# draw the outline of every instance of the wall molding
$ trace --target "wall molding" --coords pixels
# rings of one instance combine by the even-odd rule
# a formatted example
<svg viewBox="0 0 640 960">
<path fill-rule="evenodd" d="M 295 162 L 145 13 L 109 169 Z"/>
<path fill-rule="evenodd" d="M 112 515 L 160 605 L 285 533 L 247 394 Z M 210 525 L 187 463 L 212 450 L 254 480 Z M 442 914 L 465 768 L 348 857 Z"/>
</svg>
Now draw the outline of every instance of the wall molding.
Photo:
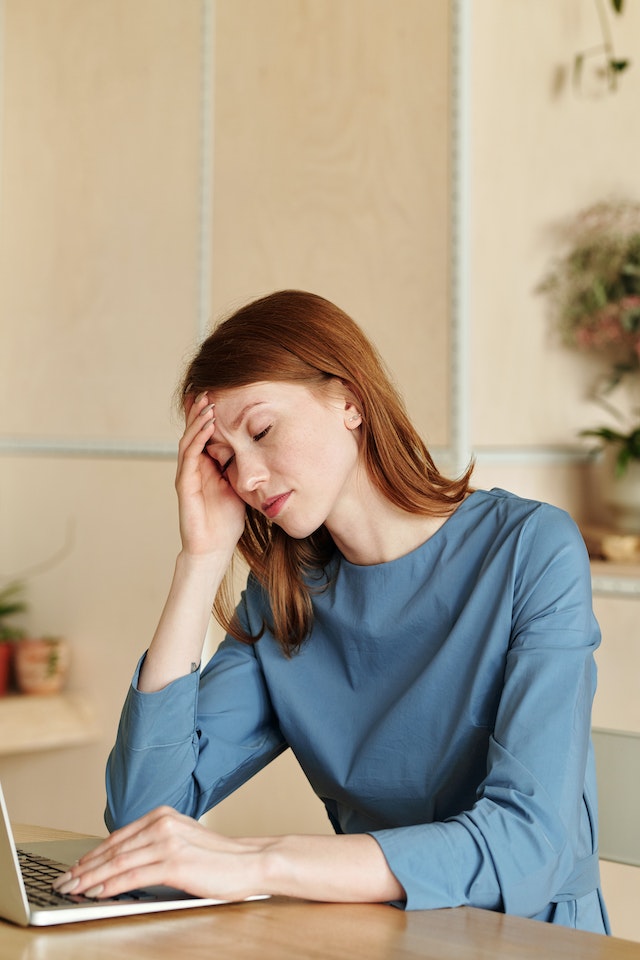
<svg viewBox="0 0 640 960">
<path fill-rule="evenodd" d="M 630 599 L 640 599 L 640 577 L 631 575 L 626 577 L 612 575 L 598 574 L 592 574 L 592 589 L 595 596 L 609 596 L 624 597 Z"/>
<path fill-rule="evenodd" d="M 451 262 L 450 319 L 450 447 L 444 456 L 457 476 L 465 471 L 472 456 L 470 433 L 470 335 L 471 325 L 469 288 L 470 266 L 470 113 L 470 64 L 471 4 L 465 0 L 453 0 L 451 11 L 450 62 L 450 146 L 451 168 L 450 200 Z"/>
<path fill-rule="evenodd" d="M 134 439 L 94 439 L 32 438 L 0 437 L 0 454 L 10 456 L 43 456 L 65 458 L 102 458 L 132 460 L 139 459 L 175 460 L 177 455 L 177 438 L 175 443 L 147 441 Z"/>
<path fill-rule="evenodd" d="M 199 293 L 197 332 L 199 341 L 206 337 L 211 321 L 212 299 L 212 241 L 213 219 L 214 145 L 215 128 L 214 123 L 214 101 L 213 94 L 215 71 L 215 0 L 201 0 L 201 79 L 200 180 L 199 237 L 199 261 L 198 265 Z"/>
</svg>

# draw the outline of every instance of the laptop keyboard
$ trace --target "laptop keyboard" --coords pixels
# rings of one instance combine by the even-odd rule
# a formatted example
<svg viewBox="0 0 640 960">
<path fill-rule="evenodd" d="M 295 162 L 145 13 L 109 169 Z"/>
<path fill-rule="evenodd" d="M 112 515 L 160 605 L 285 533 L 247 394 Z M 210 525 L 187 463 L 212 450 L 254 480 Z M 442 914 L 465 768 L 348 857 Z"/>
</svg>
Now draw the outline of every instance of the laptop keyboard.
<svg viewBox="0 0 640 960">
<path fill-rule="evenodd" d="M 67 896 L 59 893 L 52 889 L 52 884 L 54 880 L 67 870 L 66 866 L 39 855 L 30 854 L 23 850 L 18 849 L 18 858 L 28 898 L 31 903 L 39 907 L 56 906 L 80 902 L 86 898 Z"/>
<path fill-rule="evenodd" d="M 97 902 L 84 896 L 72 894 L 65 895 L 57 892 L 52 887 L 52 882 L 69 868 L 64 865 L 40 855 L 35 855 L 23 850 L 18 849 L 18 859 L 29 902 L 33 905 L 39 907 L 54 907 L 72 904 Z M 156 896 L 144 890 L 134 890 L 109 899 L 103 899 L 98 902 L 129 901 L 148 901 L 156 899 Z"/>
</svg>

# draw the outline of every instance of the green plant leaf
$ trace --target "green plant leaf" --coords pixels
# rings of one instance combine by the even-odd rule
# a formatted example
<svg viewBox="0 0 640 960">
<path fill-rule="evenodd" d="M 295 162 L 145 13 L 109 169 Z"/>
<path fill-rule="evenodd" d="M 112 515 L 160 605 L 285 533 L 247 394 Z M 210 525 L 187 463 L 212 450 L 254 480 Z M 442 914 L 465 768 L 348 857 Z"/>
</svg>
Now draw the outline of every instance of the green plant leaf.
<svg viewBox="0 0 640 960">
<path fill-rule="evenodd" d="M 620 73 L 627 69 L 631 62 L 627 59 L 622 60 L 610 59 L 609 62 L 609 66 L 612 71 L 616 73 Z"/>
<path fill-rule="evenodd" d="M 608 443 L 624 443 L 626 439 L 624 435 L 608 427 L 601 427 L 581 431 L 579 436 L 592 437 L 600 439 Z"/>
<path fill-rule="evenodd" d="M 608 427 L 600 427 L 581 431 L 579 435 L 593 437 L 600 440 L 605 444 L 613 444 L 619 447 L 615 461 L 615 475 L 619 477 L 623 476 L 631 460 L 640 460 L 640 426 L 626 434 L 621 433 Z"/>
<path fill-rule="evenodd" d="M 25 634 L 23 629 L 6 623 L 6 620 L 17 614 L 25 612 L 28 608 L 23 596 L 25 587 L 22 582 L 16 581 L 9 584 L 0 590 L 0 639 L 13 641 L 21 638 Z"/>
<path fill-rule="evenodd" d="M 614 472 L 616 477 L 619 478 L 623 476 L 628 466 L 630 457 L 628 451 L 623 447 L 618 453 L 615 462 L 615 468 Z"/>
</svg>

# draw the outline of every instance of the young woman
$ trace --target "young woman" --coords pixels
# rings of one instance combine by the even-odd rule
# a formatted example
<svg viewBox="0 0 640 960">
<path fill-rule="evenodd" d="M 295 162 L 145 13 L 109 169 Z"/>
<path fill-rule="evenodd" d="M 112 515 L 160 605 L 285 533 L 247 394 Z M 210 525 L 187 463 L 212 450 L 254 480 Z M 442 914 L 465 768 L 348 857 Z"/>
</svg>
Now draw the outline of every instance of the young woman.
<svg viewBox="0 0 640 960">
<path fill-rule="evenodd" d="M 591 608 L 589 563 L 580 534 L 566 512 L 498 490 L 471 490 L 470 472 L 455 482 L 441 476 L 410 421 L 373 347 L 353 321 L 330 302 L 305 292 L 283 291 L 250 303 L 217 327 L 193 360 L 181 391 L 187 426 L 180 442 L 176 482 L 182 547 L 157 631 L 133 678 L 108 766 L 107 824 L 114 834 L 58 882 L 59 889 L 104 898 L 145 884 L 166 883 L 199 895 L 235 900 L 260 892 L 331 901 L 387 901 L 412 910 L 470 904 L 599 932 L 609 931 L 598 874 L 596 796 L 590 721 L 599 633 Z M 292 749 L 325 808 L 337 835 L 227 839 L 200 826 L 198 818 L 288 747 Z M 200 671 L 202 648 L 212 606 L 229 633 L 210 662 Z M 235 611 L 225 586 L 235 551 L 248 562 L 251 574 Z"/>
</svg>

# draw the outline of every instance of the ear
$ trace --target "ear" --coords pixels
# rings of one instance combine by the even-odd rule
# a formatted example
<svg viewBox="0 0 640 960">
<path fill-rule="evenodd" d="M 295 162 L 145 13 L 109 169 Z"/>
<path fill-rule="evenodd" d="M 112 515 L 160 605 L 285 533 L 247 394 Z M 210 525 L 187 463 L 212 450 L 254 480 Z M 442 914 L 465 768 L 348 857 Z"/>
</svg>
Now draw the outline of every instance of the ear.
<svg viewBox="0 0 640 960">
<path fill-rule="evenodd" d="M 354 430 L 362 424 L 362 419 L 361 404 L 359 400 L 358 395 L 352 384 L 344 380 L 340 380 L 341 395 L 344 406 L 344 418 L 345 426 L 350 430 Z"/>
<path fill-rule="evenodd" d="M 361 404 L 358 398 L 358 395 L 352 384 L 345 380 L 335 377 L 330 382 L 331 393 L 342 409 L 343 413 L 345 426 L 350 430 L 356 429 L 362 422 Z"/>
<path fill-rule="evenodd" d="M 356 403 L 349 401 L 345 402 L 345 426 L 350 430 L 354 430 L 362 424 L 362 415 Z"/>
</svg>

